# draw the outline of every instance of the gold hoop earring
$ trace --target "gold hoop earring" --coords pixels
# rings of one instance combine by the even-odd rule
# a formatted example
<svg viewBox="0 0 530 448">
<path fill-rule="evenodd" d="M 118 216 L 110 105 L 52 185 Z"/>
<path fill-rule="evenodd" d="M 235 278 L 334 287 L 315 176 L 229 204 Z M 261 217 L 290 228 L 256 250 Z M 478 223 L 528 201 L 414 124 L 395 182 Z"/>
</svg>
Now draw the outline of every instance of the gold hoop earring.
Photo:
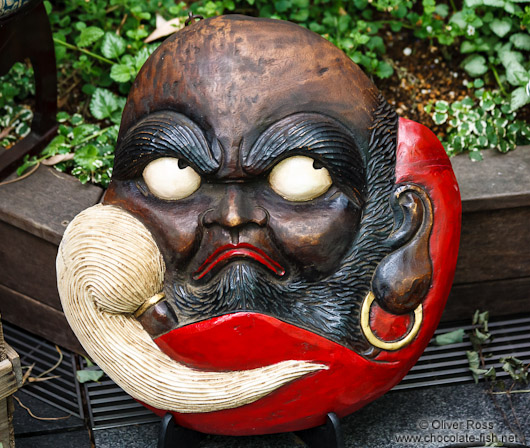
<svg viewBox="0 0 530 448">
<path fill-rule="evenodd" d="M 423 317 L 422 304 L 418 305 L 414 312 L 414 323 L 410 331 L 405 336 L 398 340 L 389 342 L 381 340 L 375 335 L 370 326 L 370 312 L 372 304 L 375 298 L 374 294 L 370 291 L 363 302 L 361 312 L 361 327 L 363 332 L 369 343 L 378 348 L 388 351 L 394 351 L 402 348 L 409 344 L 416 336 L 421 326 Z"/>
</svg>

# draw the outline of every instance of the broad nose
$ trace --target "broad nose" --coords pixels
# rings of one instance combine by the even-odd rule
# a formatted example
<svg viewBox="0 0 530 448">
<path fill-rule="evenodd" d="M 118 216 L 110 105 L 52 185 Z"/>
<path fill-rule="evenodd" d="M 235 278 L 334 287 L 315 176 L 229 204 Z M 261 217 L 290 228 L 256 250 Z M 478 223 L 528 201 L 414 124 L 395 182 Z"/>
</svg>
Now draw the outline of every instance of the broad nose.
<svg viewBox="0 0 530 448">
<path fill-rule="evenodd" d="M 204 216 L 204 225 L 210 225 L 217 224 L 229 228 L 236 228 L 251 223 L 263 226 L 267 223 L 268 215 L 264 208 L 256 204 L 255 200 L 251 192 L 241 186 L 235 185 L 230 185 L 226 187 L 224 194 L 218 203 L 216 207 L 207 211 Z"/>
</svg>

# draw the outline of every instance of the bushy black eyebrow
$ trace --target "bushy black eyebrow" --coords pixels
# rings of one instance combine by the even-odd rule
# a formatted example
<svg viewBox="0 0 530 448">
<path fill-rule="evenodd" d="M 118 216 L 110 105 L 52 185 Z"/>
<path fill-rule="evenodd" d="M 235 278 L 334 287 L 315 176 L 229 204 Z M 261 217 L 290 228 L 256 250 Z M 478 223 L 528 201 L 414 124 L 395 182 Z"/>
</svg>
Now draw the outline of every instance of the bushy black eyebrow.
<svg viewBox="0 0 530 448">
<path fill-rule="evenodd" d="M 267 171 L 284 158 L 296 155 L 306 155 L 320 161 L 330 169 L 332 177 L 346 193 L 351 192 L 355 198 L 363 203 L 366 189 L 365 162 L 352 134 L 341 124 L 332 118 L 316 113 L 303 113 L 289 116 L 272 125 L 260 136 L 247 153 L 242 155 L 242 164 L 245 171 L 251 174 L 257 175 Z"/>
<path fill-rule="evenodd" d="M 184 160 L 195 168 L 202 174 L 211 174 L 219 168 L 220 162 L 220 155 L 215 155 L 211 150 L 204 135 L 196 124 L 181 114 L 171 111 L 159 111 L 151 114 L 129 129 L 125 136 L 116 149 L 113 173 L 113 178 L 120 180 L 130 179 L 141 176 L 143 170 L 147 164 L 156 159 L 163 157 L 173 157 Z"/>
</svg>

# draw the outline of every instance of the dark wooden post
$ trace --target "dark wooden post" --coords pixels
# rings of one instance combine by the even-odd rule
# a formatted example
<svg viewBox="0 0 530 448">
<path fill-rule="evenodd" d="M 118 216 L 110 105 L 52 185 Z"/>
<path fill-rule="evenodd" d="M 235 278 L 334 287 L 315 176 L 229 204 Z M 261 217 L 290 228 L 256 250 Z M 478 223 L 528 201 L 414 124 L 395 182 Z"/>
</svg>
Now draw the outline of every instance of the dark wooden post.
<svg viewBox="0 0 530 448">
<path fill-rule="evenodd" d="M 20 159 L 27 154 L 35 154 L 42 150 L 55 134 L 57 127 L 56 117 L 57 109 L 57 79 L 54 46 L 49 20 L 44 6 L 41 1 L 31 2 L 6 17 L 0 17 L 0 75 L 6 74 L 14 63 L 29 58 L 33 67 L 36 85 L 36 102 L 30 134 L 8 150 L 0 149 L 0 179 L 6 177 L 20 163 Z"/>
</svg>

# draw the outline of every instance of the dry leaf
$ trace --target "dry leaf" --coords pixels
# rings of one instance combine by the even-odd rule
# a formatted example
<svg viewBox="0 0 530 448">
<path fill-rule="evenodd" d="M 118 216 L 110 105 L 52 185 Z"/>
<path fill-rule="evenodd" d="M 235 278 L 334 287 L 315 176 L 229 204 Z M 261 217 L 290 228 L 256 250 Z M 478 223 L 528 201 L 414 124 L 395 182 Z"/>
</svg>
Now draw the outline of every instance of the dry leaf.
<svg viewBox="0 0 530 448">
<path fill-rule="evenodd" d="M 51 166 L 64 161 L 71 160 L 74 158 L 74 153 L 69 153 L 65 154 L 58 154 L 42 161 L 41 163 L 44 165 Z"/>
<path fill-rule="evenodd" d="M 183 28 L 184 24 L 181 20 L 181 18 L 176 18 L 166 21 L 161 15 L 157 14 L 156 17 L 156 28 L 144 41 L 144 43 L 149 43 L 166 36 L 170 35 Z"/>
</svg>

